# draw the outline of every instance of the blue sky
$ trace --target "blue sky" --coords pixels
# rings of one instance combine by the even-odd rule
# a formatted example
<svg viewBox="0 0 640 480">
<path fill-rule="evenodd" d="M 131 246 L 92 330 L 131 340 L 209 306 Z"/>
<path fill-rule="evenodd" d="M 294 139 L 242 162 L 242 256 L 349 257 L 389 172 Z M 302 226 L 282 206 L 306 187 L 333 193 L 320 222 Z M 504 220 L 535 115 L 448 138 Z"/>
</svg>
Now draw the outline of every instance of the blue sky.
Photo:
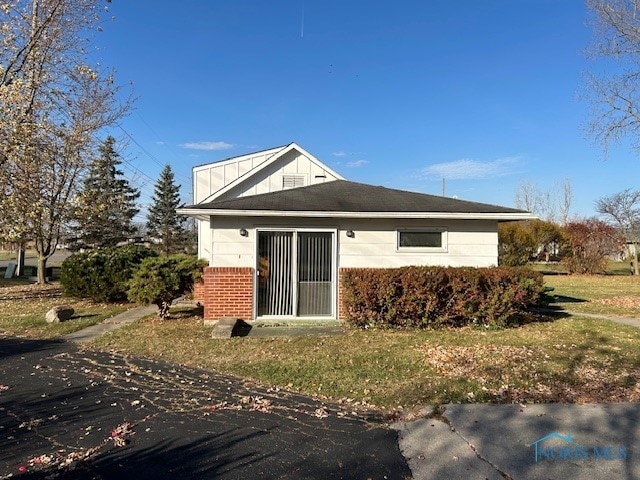
<svg viewBox="0 0 640 480">
<path fill-rule="evenodd" d="M 598 67 L 584 53 L 593 38 L 587 8 L 578 0 L 507 0 L 413 1 L 259 0 L 215 1 L 117 0 L 109 5 L 112 16 L 97 39 L 96 61 L 115 70 L 118 83 L 132 83 L 136 109 L 112 133 L 128 143 L 126 172 L 143 191 L 142 203 L 148 203 L 157 176 L 165 163 L 171 163 L 187 203 L 191 196 L 191 167 L 295 141 L 350 180 L 440 195 L 444 175 L 447 196 L 512 207 L 517 187 L 527 181 L 546 191 L 567 178 L 573 186 L 573 215 L 593 216 L 595 199 L 635 186 L 640 170 L 635 153 L 626 144 L 611 148 L 607 156 L 584 134 L 590 107 L 582 98 L 585 73 Z"/>
</svg>

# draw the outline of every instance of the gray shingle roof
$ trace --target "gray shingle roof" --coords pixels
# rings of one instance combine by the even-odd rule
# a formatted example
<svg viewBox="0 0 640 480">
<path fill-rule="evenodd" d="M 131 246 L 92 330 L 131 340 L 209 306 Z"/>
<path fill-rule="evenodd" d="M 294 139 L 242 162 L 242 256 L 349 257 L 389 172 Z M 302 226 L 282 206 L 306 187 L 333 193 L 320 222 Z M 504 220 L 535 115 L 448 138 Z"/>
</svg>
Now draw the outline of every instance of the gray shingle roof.
<svg viewBox="0 0 640 480">
<path fill-rule="evenodd" d="M 245 210 L 253 211 L 348 212 L 389 212 L 408 213 L 429 212 L 438 213 L 507 214 L 512 213 L 516 214 L 527 213 L 522 210 L 431 195 L 387 188 L 340 180 L 320 184 L 257 195 L 225 200 L 215 200 L 211 202 L 187 206 L 186 209 Z"/>
</svg>

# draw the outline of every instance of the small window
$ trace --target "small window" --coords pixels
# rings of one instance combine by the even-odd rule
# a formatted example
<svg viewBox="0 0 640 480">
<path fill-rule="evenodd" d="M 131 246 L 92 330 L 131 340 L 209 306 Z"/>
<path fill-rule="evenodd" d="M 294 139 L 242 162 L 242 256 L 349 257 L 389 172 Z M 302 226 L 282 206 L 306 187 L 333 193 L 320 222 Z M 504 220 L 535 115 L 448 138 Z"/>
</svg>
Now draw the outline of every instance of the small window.
<svg viewBox="0 0 640 480">
<path fill-rule="evenodd" d="M 398 232 L 398 249 L 431 249 L 444 250 L 446 247 L 446 241 L 445 232 L 442 230 L 403 230 Z"/>
<path fill-rule="evenodd" d="M 292 188 L 303 187 L 305 182 L 304 181 L 304 175 L 283 175 L 283 189 Z"/>
</svg>

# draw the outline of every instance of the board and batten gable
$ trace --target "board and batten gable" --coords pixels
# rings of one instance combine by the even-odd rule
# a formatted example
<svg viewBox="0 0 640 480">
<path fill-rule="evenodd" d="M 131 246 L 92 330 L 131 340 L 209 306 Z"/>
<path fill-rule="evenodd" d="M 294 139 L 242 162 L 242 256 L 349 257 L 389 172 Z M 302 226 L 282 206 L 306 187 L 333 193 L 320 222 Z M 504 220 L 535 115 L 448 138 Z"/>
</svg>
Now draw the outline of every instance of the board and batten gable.
<svg viewBox="0 0 640 480">
<path fill-rule="evenodd" d="M 274 162 L 257 172 L 249 178 L 223 194 L 219 199 L 236 198 L 280 191 L 286 188 L 308 186 L 340 179 L 331 171 L 299 151 L 293 149 L 283 155 Z"/>
<path fill-rule="evenodd" d="M 265 162 L 273 155 L 280 151 L 282 147 L 272 149 L 254 153 L 196 167 L 193 170 L 194 203 L 201 203 L 211 197 L 217 192 L 227 185 L 237 180 Z"/>
<path fill-rule="evenodd" d="M 250 172 L 258 168 L 283 148 L 279 147 L 196 167 L 193 170 L 193 196 L 195 204 L 201 203 L 216 196 L 224 187 L 238 181 L 242 176 L 250 176 Z M 196 219 L 198 234 L 198 257 L 211 262 L 212 250 L 211 252 L 212 234 L 210 220 Z"/>
<path fill-rule="evenodd" d="M 343 178 L 299 147 L 294 145 L 268 150 L 194 168 L 194 203 L 198 204 L 216 199 L 220 200 L 280 191 L 291 186 L 297 187 L 314 185 Z M 290 177 L 295 177 L 296 183 L 288 186 L 284 180 L 294 180 Z"/>
<path fill-rule="evenodd" d="M 314 185 L 343 178 L 296 144 L 290 145 L 245 155 L 193 168 L 194 203 L 198 204 L 215 199 L 220 200 L 280 191 L 286 188 Z M 209 221 L 198 219 L 198 256 L 213 263 L 211 244 L 214 240 L 212 234 L 212 226 Z"/>
<path fill-rule="evenodd" d="M 464 266 L 487 267 L 497 265 L 498 244 L 497 221 L 493 220 L 371 219 L 302 218 L 290 217 L 285 220 L 271 217 L 214 217 L 212 221 L 212 246 L 211 267 L 256 267 L 256 232 L 261 229 L 327 229 L 337 231 L 337 268 L 387 268 L 416 265 L 431 266 Z M 447 240 L 444 251 L 431 252 L 418 249 L 414 251 L 398 250 L 397 231 L 405 229 L 433 229 L 446 231 Z M 247 237 L 240 235 L 240 229 L 247 229 Z M 346 231 L 353 231 L 353 237 L 348 237 Z"/>
</svg>

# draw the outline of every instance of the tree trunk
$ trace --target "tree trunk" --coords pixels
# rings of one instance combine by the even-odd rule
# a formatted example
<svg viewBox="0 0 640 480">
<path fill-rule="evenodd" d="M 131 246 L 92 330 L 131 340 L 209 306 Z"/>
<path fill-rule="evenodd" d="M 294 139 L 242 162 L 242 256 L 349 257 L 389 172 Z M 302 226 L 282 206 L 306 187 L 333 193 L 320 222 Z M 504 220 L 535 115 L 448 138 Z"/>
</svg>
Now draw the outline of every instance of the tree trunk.
<svg viewBox="0 0 640 480">
<path fill-rule="evenodd" d="M 39 254 L 37 264 L 37 284 L 43 285 L 47 283 L 46 278 L 46 266 L 48 257 Z"/>
<path fill-rule="evenodd" d="M 171 304 L 171 302 L 167 302 L 162 300 L 159 300 L 159 301 L 155 303 L 158 307 L 159 312 L 158 313 L 158 317 L 162 320 L 163 320 L 167 319 L 169 315 L 169 311 Z"/>
</svg>

